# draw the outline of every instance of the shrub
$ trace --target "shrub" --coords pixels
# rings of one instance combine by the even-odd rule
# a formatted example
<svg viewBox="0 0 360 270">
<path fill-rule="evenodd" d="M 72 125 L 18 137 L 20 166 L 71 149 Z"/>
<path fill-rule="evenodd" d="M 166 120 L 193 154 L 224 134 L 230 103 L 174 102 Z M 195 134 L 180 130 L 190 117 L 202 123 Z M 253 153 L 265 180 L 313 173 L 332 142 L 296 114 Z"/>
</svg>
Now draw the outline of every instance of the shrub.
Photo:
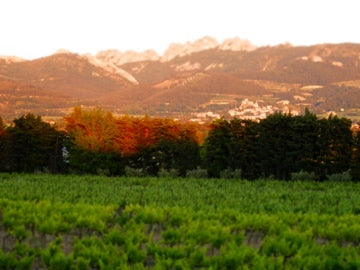
<svg viewBox="0 0 360 270">
<path fill-rule="evenodd" d="M 161 168 L 158 173 L 158 176 L 164 178 L 175 178 L 179 177 L 179 171 L 173 168 L 169 170 L 168 170 Z"/>
<path fill-rule="evenodd" d="M 103 168 L 105 169 L 101 168 L 97 168 L 96 171 L 98 175 L 103 176 L 108 176 L 110 175 L 110 171 L 109 168 Z"/>
<path fill-rule="evenodd" d="M 228 168 L 220 172 L 220 177 L 226 179 L 242 179 L 242 173 L 241 169 L 237 169 L 233 170 L 230 168 Z"/>
<path fill-rule="evenodd" d="M 327 176 L 327 179 L 330 181 L 342 182 L 347 181 L 351 181 L 352 179 L 351 175 L 349 170 L 341 173 L 332 174 Z"/>
<path fill-rule="evenodd" d="M 299 181 L 314 180 L 316 179 L 315 173 L 313 172 L 309 172 L 302 170 L 301 171 L 293 173 L 291 173 L 291 180 L 295 181 Z"/>
<path fill-rule="evenodd" d="M 144 177 L 146 176 L 146 172 L 142 169 L 134 168 L 127 166 L 125 168 L 125 176 L 130 177 Z"/>
<path fill-rule="evenodd" d="M 186 173 L 186 177 L 189 178 L 206 178 L 208 177 L 208 173 L 206 169 L 202 169 L 199 167 L 195 168 L 197 169 L 192 170 L 188 170 Z"/>
</svg>

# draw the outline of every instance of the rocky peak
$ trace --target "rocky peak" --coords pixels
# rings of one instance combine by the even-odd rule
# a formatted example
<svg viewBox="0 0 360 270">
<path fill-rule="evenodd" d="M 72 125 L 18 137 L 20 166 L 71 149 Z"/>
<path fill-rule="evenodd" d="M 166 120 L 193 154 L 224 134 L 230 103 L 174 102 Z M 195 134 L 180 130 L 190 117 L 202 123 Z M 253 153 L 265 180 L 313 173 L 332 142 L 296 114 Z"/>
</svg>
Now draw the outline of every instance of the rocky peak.
<svg viewBox="0 0 360 270">
<path fill-rule="evenodd" d="M 234 37 L 236 38 L 225 39 L 221 45 L 220 43 L 219 49 L 223 50 L 242 51 L 248 51 L 255 50 L 256 48 L 256 46 L 252 44 L 247 40 L 243 40 L 238 37 Z"/>
<path fill-rule="evenodd" d="M 176 57 L 179 57 L 202 51 L 212 49 L 228 50 L 239 51 L 249 51 L 257 48 L 247 40 L 243 40 L 238 37 L 224 40 L 221 44 L 214 38 L 209 36 L 206 36 L 202 38 L 192 42 L 180 43 L 173 43 L 169 45 L 168 49 L 164 52 L 163 56 L 159 56 L 156 51 L 152 50 L 147 50 L 142 52 L 138 52 L 130 50 L 123 52 L 114 49 L 112 50 L 106 50 L 98 52 L 95 57 L 103 62 L 110 63 L 117 66 L 120 66 L 126 63 L 146 61 L 157 61 L 166 62 L 171 60 Z"/>
<path fill-rule="evenodd" d="M 175 57 L 188 55 L 197 52 L 212 49 L 228 50 L 237 51 L 251 51 L 257 48 L 247 40 L 242 40 L 237 37 L 230 39 L 225 39 L 220 45 L 215 38 L 206 36 L 193 42 L 187 42 L 183 44 L 179 43 L 171 44 L 164 54 L 161 59 L 164 62 L 169 61 Z"/>
<path fill-rule="evenodd" d="M 4 56 L 0 55 L 0 60 L 4 61 L 7 64 L 11 63 L 22 62 L 26 61 L 27 60 L 14 56 Z"/>
<path fill-rule="evenodd" d="M 76 54 L 68 50 L 64 49 L 60 49 L 58 50 L 53 54 L 56 55 L 74 55 Z"/>
<path fill-rule="evenodd" d="M 104 51 L 100 51 L 100 52 L 96 54 L 96 58 L 101 60 L 102 61 L 114 64 L 115 65 L 119 66 L 123 64 L 132 62 L 149 61 L 156 61 L 160 59 L 159 55 L 153 50 L 148 50 L 141 52 L 131 51 L 131 50 L 123 52 L 116 50 L 106 50 Z"/>
<path fill-rule="evenodd" d="M 175 43 L 171 44 L 165 52 L 161 59 L 164 62 L 169 61 L 174 58 L 180 56 L 180 57 L 204 50 L 212 49 L 217 47 L 218 43 L 216 39 L 215 39 L 211 37 L 207 36 L 192 42 L 187 42 L 183 44 L 179 43 Z"/>
</svg>

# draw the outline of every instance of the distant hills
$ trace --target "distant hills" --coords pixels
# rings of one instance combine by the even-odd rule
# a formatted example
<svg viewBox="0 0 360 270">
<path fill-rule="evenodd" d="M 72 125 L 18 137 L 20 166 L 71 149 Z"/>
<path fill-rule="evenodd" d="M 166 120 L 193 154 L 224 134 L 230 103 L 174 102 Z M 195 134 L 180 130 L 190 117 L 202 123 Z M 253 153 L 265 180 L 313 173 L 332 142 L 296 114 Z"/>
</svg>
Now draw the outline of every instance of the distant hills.
<svg viewBox="0 0 360 270">
<path fill-rule="evenodd" d="M 0 57 L 0 116 L 9 119 L 30 111 L 45 116 L 61 116 L 67 114 L 74 106 L 99 107 L 121 114 L 144 114 L 196 119 L 209 112 L 213 115 L 260 117 L 256 108 L 262 108 L 262 115 L 278 110 L 286 112 L 299 113 L 306 107 L 319 114 L 325 114 L 331 111 L 358 121 L 360 117 L 360 44 L 325 44 L 310 46 L 295 47 L 288 44 L 257 48 L 249 42 L 238 38 L 225 40 L 222 44 L 210 37 L 205 37 L 197 41 L 170 45 L 168 50 L 160 57 L 155 51 L 135 52 L 122 52 L 115 50 L 102 51 L 95 55 L 80 55 L 64 51 L 60 51 L 56 54 L 30 61 L 12 57 Z M 243 104 L 253 104 L 248 108 Z"/>
</svg>

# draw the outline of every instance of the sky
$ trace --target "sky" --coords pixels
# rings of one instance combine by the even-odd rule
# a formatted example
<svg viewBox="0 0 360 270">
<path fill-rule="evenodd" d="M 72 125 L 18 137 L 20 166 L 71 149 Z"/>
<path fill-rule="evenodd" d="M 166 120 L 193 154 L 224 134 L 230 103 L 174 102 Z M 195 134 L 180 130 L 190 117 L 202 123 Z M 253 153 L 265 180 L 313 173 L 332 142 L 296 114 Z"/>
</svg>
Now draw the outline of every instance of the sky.
<svg viewBox="0 0 360 270">
<path fill-rule="evenodd" d="M 160 55 L 172 43 L 183 43 L 211 35 L 220 42 L 227 38 L 237 37 L 245 39 L 258 46 L 276 45 L 289 42 L 294 45 L 309 45 L 323 43 L 340 43 L 347 42 L 360 43 L 360 36 L 359 32 L 360 22 L 359 10 L 360 0 L 168 0 L 0 0 L 0 55 L 21 57 L 27 59 L 34 59 L 52 54 L 61 49 L 65 49 L 75 53 L 88 53 L 95 54 L 99 51 L 109 49 L 142 51 L 154 48 Z"/>
</svg>

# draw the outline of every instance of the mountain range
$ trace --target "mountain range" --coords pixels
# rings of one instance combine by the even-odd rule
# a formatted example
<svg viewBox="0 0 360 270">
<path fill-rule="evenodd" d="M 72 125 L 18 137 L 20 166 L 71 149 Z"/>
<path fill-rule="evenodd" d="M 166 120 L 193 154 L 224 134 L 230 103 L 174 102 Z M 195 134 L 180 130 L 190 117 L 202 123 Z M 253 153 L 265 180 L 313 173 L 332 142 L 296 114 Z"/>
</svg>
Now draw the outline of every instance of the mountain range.
<svg viewBox="0 0 360 270">
<path fill-rule="evenodd" d="M 11 119 L 29 111 L 44 116 L 62 116 L 68 114 L 74 106 L 99 107 L 120 114 L 166 116 L 191 119 L 209 118 L 222 116 L 229 117 L 260 118 L 269 113 L 277 111 L 300 113 L 307 107 L 312 111 L 319 114 L 334 112 L 358 121 L 360 116 L 360 44 L 322 44 L 310 46 L 293 46 L 289 44 L 283 44 L 276 46 L 256 47 L 248 41 L 237 38 L 228 39 L 221 43 L 209 36 L 195 41 L 182 44 L 171 44 L 162 56 L 151 50 L 143 52 L 109 50 L 100 52 L 95 55 L 81 55 L 62 50 L 49 56 L 33 60 L 26 60 L 15 57 L 0 57 L 0 116 L 6 119 Z"/>
</svg>

